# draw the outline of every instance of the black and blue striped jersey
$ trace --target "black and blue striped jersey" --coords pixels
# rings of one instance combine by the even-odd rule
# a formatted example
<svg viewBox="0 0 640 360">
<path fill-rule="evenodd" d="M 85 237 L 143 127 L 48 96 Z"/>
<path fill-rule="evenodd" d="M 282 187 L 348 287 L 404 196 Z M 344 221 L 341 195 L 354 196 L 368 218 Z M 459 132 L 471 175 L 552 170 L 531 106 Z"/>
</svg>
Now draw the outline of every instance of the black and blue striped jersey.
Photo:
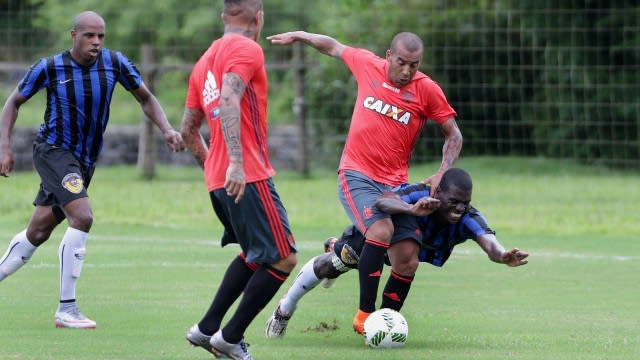
<svg viewBox="0 0 640 360">
<path fill-rule="evenodd" d="M 38 131 L 37 140 L 69 150 L 84 165 L 94 167 L 103 146 L 103 135 L 109 119 L 109 110 L 113 92 L 118 81 L 128 91 L 134 90 L 140 87 L 142 79 L 134 64 L 120 52 L 103 49 L 92 66 L 82 66 L 72 59 L 70 50 L 40 60 L 33 64 L 28 72 L 18 85 L 18 89 L 21 95 L 28 99 L 45 87 L 47 91 L 47 103 L 43 123 Z"/>
<path fill-rule="evenodd" d="M 488 234 L 495 234 L 482 214 L 472 206 L 470 205 L 457 224 L 437 225 L 434 216 L 427 216 L 419 217 L 418 221 L 423 238 L 423 244 L 418 256 L 421 262 L 426 262 L 439 267 L 443 266 L 450 256 L 454 247 L 464 242 L 469 239 L 474 239 L 481 235 Z M 430 186 L 419 183 L 417 184 L 403 184 L 393 189 L 393 192 L 400 196 L 404 201 L 411 204 L 415 203 L 421 198 L 430 195 Z"/>
</svg>

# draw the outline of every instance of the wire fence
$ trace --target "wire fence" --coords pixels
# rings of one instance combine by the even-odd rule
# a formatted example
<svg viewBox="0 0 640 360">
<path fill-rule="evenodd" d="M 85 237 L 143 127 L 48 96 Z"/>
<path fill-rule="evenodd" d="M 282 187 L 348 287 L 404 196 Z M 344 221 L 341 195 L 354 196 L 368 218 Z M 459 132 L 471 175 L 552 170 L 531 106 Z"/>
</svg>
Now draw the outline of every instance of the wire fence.
<svg viewBox="0 0 640 360">
<path fill-rule="evenodd" d="M 465 138 L 462 156 L 485 155 L 536 156 L 574 160 L 578 162 L 636 169 L 640 167 L 640 6 L 631 1 L 475 1 L 393 1 L 328 1 L 305 8 L 304 1 L 292 1 L 290 6 L 275 6 L 285 2 L 265 1 L 266 25 L 263 35 L 298 28 L 330 35 L 347 44 L 367 48 L 382 56 L 392 36 L 400 30 L 415 31 L 426 42 L 422 70 L 441 85 L 458 114 L 458 122 Z M 337 163 L 355 98 L 355 83 L 340 62 L 307 49 L 295 59 L 291 48 L 276 47 L 261 41 L 266 53 L 270 83 L 270 122 L 299 125 L 308 139 L 301 140 L 309 147 L 301 157 L 311 163 L 333 166 Z M 38 2 L 10 2 L 0 2 L 0 94 L 8 94 L 31 63 L 39 57 L 60 51 L 60 44 L 70 45 L 66 30 L 53 36 L 43 21 L 47 16 Z M 174 92 L 177 99 L 170 106 L 181 106 L 190 66 L 212 39 L 219 36 L 222 28 L 218 18 L 220 3 L 207 10 L 202 32 L 192 41 L 166 39 L 157 34 L 157 23 L 143 19 L 131 33 L 117 31 L 113 41 L 138 62 L 141 43 L 150 43 L 156 47 L 157 59 L 151 64 L 138 64 L 143 72 L 158 71 L 159 92 Z M 436 126 L 427 126 L 412 159 L 416 162 L 439 159 L 443 138 Z M 177 32 L 193 26 L 194 18 L 184 7 L 172 9 L 173 14 L 163 14 L 162 25 L 169 27 L 174 14 Z M 114 31 L 111 22 L 121 26 L 124 16 L 104 10 L 109 32 Z M 131 1 L 132 8 L 141 2 Z"/>
</svg>

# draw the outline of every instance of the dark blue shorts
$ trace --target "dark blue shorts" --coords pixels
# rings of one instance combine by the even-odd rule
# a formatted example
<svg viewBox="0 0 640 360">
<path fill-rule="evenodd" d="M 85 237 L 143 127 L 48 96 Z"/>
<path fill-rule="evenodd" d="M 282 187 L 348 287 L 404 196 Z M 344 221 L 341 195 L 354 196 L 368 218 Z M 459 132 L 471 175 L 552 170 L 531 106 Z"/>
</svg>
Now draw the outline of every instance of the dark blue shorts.
<svg viewBox="0 0 640 360">
<path fill-rule="evenodd" d="M 41 180 L 40 188 L 37 194 L 33 204 L 41 206 L 53 206 L 53 210 L 59 222 L 65 219 L 61 207 L 76 199 L 88 197 L 87 190 L 93 175 L 95 168 L 82 165 L 73 155 L 70 151 L 42 142 L 35 142 L 33 148 L 33 162 Z"/>
<path fill-rule="evenodd" d="M 225 229 L 222 238 L 222 246 L 232 243 L 238 243 L 241 247 L 246 256 L 246 262 L 273 264 L 297 251 L 295 241 L 291 232 L 286 211 L 276 191 L 272 178 L 261 181 L 246 184 L 244 196 L 239 204 L 235 204 L 235 198 L 228 196 L 224 188 L 211 191 L 210 196 L 214 210 Z"/>
</svg>

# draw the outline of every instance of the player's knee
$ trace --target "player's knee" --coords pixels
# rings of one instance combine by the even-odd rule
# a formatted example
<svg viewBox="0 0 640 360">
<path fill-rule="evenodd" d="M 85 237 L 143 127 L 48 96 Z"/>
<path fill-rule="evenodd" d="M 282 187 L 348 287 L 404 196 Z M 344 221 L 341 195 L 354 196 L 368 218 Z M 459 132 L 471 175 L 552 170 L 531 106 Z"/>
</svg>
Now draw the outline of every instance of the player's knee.
<svg viewBox="0 0 640 360">
<path fill-rule="evenodd" d="M 392 237 L 394 232 L 394 227 L 392 221 L 389 219 L 383 219 L 376 222 L 367 230 L 366 235 L 366 239 L 373 239 L 377 241 L 386 243 L 390 243 Z"/>
<path fill-rule="evenodd" d="M 67 217 L 70 227 L 77 229 L 81 231 L 88 232 L 92 226 L 93 220 L 93 215 L 91 211 L 84 211 L 77 213 L 73 214 L 69 214 Z"/>
<path fill-rule="evenodd" d="M 413 276 L 416 272 L 419 265 L 419 262 L 417 258 L 413 259 L 414 258 L 403 261 L 396 261 L 392 266 L 392 270 L 397 273 L 404 276 Z"/>
<path fill-rule="evenodd" d="M 394 232 L 394 228 L 392 224 L 391 225 L 383 227 L 378 229 L 377 234 L 373 239 L 387 243 L 390 243 L 391 240 Z"/>
<path fill-rule="evenodd" d="M 26 232 L 26 236 L 34 246 L 38 246 L 48 240 L 54 228 L 38 226 L 33 226 L 30 224 Z"/>
<path fill-rule="evenodd" d="M 326 253 L 316 257 L 314 261 L 313 267 L 315 275 L 319 278 L 334 278 L 340 275 L 342 272 L 337 270 L 333 262 L 333 258 L 337 256 L 332 252 Z"/>
</svg>

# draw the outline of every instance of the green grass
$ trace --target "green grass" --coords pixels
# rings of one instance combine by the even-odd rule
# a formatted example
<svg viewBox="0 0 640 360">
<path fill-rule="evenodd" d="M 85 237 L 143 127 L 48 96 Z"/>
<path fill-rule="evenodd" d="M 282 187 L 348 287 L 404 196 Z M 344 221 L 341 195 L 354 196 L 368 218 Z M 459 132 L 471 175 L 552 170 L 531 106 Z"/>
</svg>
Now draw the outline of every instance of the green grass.
<svg viewBox="0 0 640 360">
<path fill-rule="evenodd" d="M 624 173 L 537 159 L 463 158 L 458 164 L 470 171 L 474 180 L 473 203 L 486 215 L 501 241 L 507 248 L 516 246 L 531 253 L 529 265 L 513 269 L 490 262 L 472 241 L 459 246 L 445 268 L 421 265 L 403 311 L 411 330 L 406 348 L 391 350 L 366 349 L 349 326 L 357 306 L 357 273 L 346 274 L 331 289 L 317 288 L 302 300 L 283 341 L 268 340 L 263 335 L 263 324 L 293 276 L 245 333 L 255 359 L 293 359 L 629 359 L 640 358 L 640 335 L 638 331 L 640 254 L 640 230 L 637 214 L 640 198 L 638 173 Z M 57 249 L 64 226 L 57 229 L 52 239 L 41 247 L 28 265 L 0 284 L 0 359 L 209 359 L 210 353 L 188 347 L 183 337 L 188 327 L 202 317 L 230 259 L 237 253 L 238 247 L 219 248 L 221 229 L 213 213 L 198 169 L 165 167 L 158 169 L 159 179 L 149 182 L 140 180 L 134 167 L 98 168 L 90 191 L 95 219 L 88 246 L 88 255 L 77 294 L 82 310 L 99 322 L 96 331 L 55 330 L 52 316 L 58 299 Z M 285 171 L 276 176 L 276 185 L 287 208 L 300 250 L 298 267 L 321 250 L 321 242 L 330 235 L 337 235 L 348 221 L 337 199 L 335 173 L 319 171 L 308 181 Z M 39 179 L 28 171 L 0 181 L 0 249 L 2 253 L 11 236 L 26 225 Z M 412 168 L 413 181 L 433 173 L 436 163 Z"/>
</svg>

